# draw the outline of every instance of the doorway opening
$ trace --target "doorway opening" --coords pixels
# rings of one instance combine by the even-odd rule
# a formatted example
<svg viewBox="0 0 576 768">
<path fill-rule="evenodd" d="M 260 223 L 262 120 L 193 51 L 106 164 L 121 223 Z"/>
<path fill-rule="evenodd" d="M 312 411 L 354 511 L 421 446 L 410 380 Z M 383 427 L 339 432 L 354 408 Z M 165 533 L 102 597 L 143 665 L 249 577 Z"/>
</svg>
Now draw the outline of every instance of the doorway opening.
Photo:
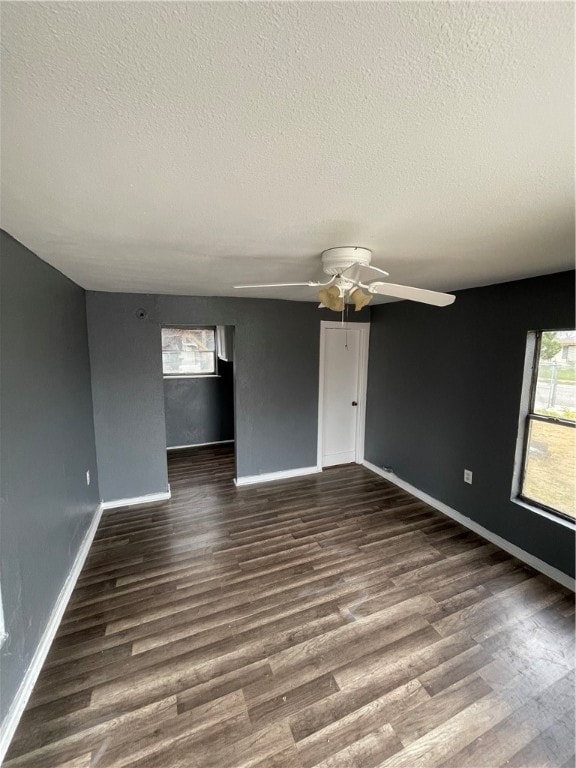
<svg viewBox="0 0 576 768">
<path fill-rule="evenodd" d="M 234 326 L 195 325 L 162 327 L 162 353 L 165 421 L 166 425 L 166 447 L 170 458 L 176 456 L 198 458 L 213 449 L 229 456 L 234 456 L 235 428 L 234 399 Z"/>
<path fill-rule="evenodd" d="M 365 412 L 367 377 L 369 333 L 370 323 L 348 323 L 321 321 L 318 429 L 318 453 L 317 462 L 319 468 L 364 461 Z"/>
</svg>

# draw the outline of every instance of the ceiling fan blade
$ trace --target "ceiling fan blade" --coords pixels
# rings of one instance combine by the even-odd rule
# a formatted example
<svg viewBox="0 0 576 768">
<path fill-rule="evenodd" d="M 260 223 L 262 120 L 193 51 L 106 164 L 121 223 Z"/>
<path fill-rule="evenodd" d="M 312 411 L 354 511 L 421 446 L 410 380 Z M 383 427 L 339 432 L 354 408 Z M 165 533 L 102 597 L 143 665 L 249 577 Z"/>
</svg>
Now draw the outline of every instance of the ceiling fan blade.
<svg viewBox="0 0 576 768">
<path fill-rule="evenodd" d="M 403 299 L 415 301 L 441 307 L 450 305 L 454 302 L 456 297 L 450 294 L 407 286 L 383 282 L 374 282 L 366 286 L 371 294 L 372 293 Z"/>
<path fill-rule="evenodd" d="M 329 285 L 334 281 L 335 277 L 334 275 L 331 279 L 326 282 L 314 281 L 291 283 L 259 284 L 251 284 L 249 285 L 245 284 L 232 286 L 236 289 L 251 288 L 263 288 L 286 287 L 320 287 Z"/>
<path fill-rule="evenodd" d="M 236 289 L 249 288 L 265 288 L 284 287 L 288 287 L 305 286 L 314 287 L 320 285 L 319 283 L 311 282 L 300 282 L 298 283 L 287 283 L 265 284 L 236 285 L 232 287 Z"/>
<path fill-rule="evenodd" d="M 370 264 L 367 268 L 374 271 L 378 272 L 386 276 L 389 276 L 389 273 L 386 271 L 374 266 L 375 265 Z"/>
</svg>

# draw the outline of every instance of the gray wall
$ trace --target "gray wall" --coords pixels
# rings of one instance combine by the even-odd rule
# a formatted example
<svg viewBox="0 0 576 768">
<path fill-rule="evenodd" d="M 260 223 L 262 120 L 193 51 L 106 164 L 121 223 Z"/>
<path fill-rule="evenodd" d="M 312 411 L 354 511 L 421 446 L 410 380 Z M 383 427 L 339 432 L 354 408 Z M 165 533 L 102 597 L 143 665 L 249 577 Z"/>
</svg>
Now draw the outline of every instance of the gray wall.
<svg viewBox="0 0 576 768">
<path fill-rule="evenodd" d="M 574 574 L 574 538 L 571 531 L 510 501 L 527 331 L 574 326 L 574 272 L 555 275 L 458 292 L 455 304 L 443 310 L 407 302 L 383 305 L 372 310 L 365 456 L 372 464 L 391 467 L 398 476 L 504 538 L 568 574 Z M 473 470 L 473 486 L 463 483 L 463 468 Z"/>
<path fill-rule="evenodd" d="M 164 378 L 164 401 L 167 447 L 201 444 L 234 439 L 234 409 L 233 362 L 218 360 L 218 376 L 182 378 Z"/>
<path fill-rule="evenodd" d="M 1 587 L 8 638 L 0 653 L 2 695 L 0 712 L 3 719 L 27 669 L 98 504 L 99 498 L 94 437 L 84 291 L 33 254 L 4 232 L 0 232 L 0 330 L 1 367 L 0 402 L 1 535 L 0 539 Z M 91 487 L 86 487 L 85 470 L 91 471 Z"/>
<path fill-rule="evenodd" d="M 333 319 L 334 315 L 312 303 L 248 299 L 191 297 L 88 292 L 87 301 L 95 424 L 101 493 L 104 500 L 129 498 L 167 490 L 166 441 L 160 331 L 162 325 L 235 325 L 234 365 L 235 369 L 236 455 L 238 477 L 316 465 L 319 333 L 321 319 Z M 369 315 L 366 309 L 352 319 L 366 321 Z M 141 308 L 147 316 L 139 318 Z"/>
</svg>

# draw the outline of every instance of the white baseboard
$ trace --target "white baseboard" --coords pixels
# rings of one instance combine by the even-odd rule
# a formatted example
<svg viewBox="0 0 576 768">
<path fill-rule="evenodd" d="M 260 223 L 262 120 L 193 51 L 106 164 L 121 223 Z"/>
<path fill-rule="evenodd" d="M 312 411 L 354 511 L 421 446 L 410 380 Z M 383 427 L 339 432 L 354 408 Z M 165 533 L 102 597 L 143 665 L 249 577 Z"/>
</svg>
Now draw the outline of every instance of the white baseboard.
<svg viewBox="0 0 576 768">
<path fill-rule="evenodd" d="M 571 590 L 576 591 L 576 581 L 566 574 L 487 529 L 447 505 L 399 478 L 395 474 L 384 470 L 365 460 L 362 463 L 364 467 L 406 491 L 452 519 L 456 521 L 545 575 Z"/>
<path fill-rule="evenodd" d="M 97 507 L 93 518 L 81 544 L 72 567 L 59 594 L 49 619 L 33 657 L 9 710 L 0 728 L 0 765 L 1 765 L 46 658 L 89 551 L 102 515 L 103 505 Z"/>
<path fill-rule="evenodd" d="M 239 477 L 234 479 L 235 486 L 243 486 L 274 481 L 292 478 L 314 474 L 322 471 L 321 467 L 315 466 L 306 467 L 257 475 Z"/>
<path fill-rule="evenodd" d="M 102 502 L 102 509 L 106 510 L 138 505 L 149 504 L 167 500 L 171 498 L 171 493 L 170 488 L 167 491 L 145 495 L 137 497 L 127 498 Z"/>
<path fill-rule="evenodd" d="M 207 446 L 227 444 L 233 443 L 235 442 L 234 438 L 229 440 L 216 441 L 194 444 L 181 445 L 175 446 L 171 446 L 167 447 L 167 451 L 173 451 L 181 449 L 203 447 Z"/>
</svg>

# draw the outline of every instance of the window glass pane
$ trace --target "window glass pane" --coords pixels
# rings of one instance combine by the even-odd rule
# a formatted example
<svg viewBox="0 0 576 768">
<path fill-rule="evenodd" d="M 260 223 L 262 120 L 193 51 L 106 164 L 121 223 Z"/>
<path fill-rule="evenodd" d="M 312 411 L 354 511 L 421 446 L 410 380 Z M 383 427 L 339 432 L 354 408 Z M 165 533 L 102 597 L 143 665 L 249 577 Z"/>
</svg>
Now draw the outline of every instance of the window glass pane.
<svg viewBox="0 0 576 768">
<path fill-rule="evenodd" d="M 208 374 L 215 373 L 215 336 L 214 329 L 186 329 L 164 328 L 162 332 L 162 343 L 163 371 L 165 375 Z"/>
<path fill-rule="evenodd" d="M 526 450 L 524 481 L 522 495 L 526 497 L 572 517 L 576 517 L 575 498 L 574 470 L 576 455 L 576 428 L 556 423 L 530 419 L 529 433 Z"/>
<path fill-rule="evenodd" d="M 542 333 L 534 406 L 534 413 L 576 421 L 576 331 L 551 331 Z"/>
</svg>

